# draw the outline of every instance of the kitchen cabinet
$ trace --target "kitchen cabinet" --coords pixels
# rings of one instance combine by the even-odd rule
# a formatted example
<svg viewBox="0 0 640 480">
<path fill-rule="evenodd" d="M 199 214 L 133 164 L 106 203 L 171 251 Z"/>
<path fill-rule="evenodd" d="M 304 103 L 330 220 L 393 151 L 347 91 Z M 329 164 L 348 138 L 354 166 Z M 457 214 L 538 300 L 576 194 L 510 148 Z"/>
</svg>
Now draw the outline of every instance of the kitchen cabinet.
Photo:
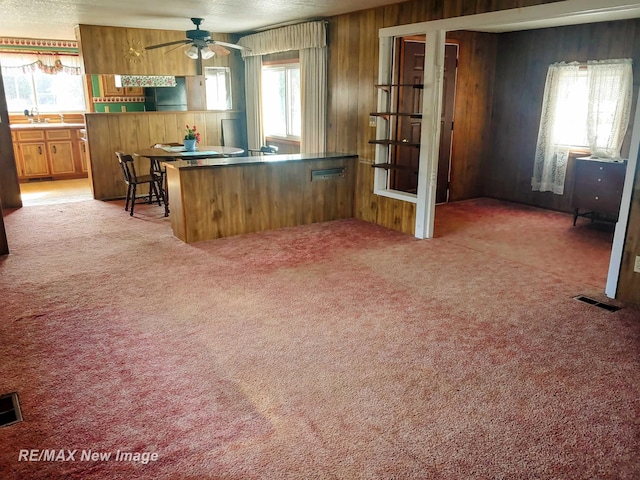
<svg viewBox="0 0 640 480">
<path fill-rule="evenodd" d="M 73 145 L 71 139 L 71 130 L 67 129 L 61 130 L 46 130 L 45 132 L 50 162 L 50 170 L 52 175 L 61 174 L 73 174 L 75 171 L 75 158 Z"/>
<path fill-rule="evenodd" d="M 125 94 L 125 96 L 144 96 L 144 87 L 126 87 L 124 88 Z"/>
<path fill-rule="evenodd" d="M 100 75 L 100 82 L 102 97 L 124 97 L 133 96 L 137 97 L 144 96 L 144 87 L 117 87 L 115 83 L 115 75 Z"/>
<path fill-rule="evenodd" d="M 30 178 L 37 177 L 49 176 L 49 168 L 46 153 L 46 145 L 43 141 L 42 143 L 22 143 L 19 147 L 20 161 L 18 165 L 19 169 L 19 175 Z"/>
<path fill-rule="evenodd" d="M 115 75 L 102 75 L 100 78 L 100 84 L 101 88 L 102 96 L 106 97 L 123 96 L 125 95 L 125 90 L 121 87 L 117 87 L 115 84 Z"/>
<path fill-rule="evenodd" d="M 12 132 L 12 137 L 14 141 L 14 150 L 19 180 L 26 181 L 36 178 L 66 179 L 87 177 L 87 169 L 82 167 L 82 157 L 78 158 L 79 144 L 78 129 L 71 129 L 56 127 L 48 127 L 38 128 L 31 127 Z"/>
</svg>

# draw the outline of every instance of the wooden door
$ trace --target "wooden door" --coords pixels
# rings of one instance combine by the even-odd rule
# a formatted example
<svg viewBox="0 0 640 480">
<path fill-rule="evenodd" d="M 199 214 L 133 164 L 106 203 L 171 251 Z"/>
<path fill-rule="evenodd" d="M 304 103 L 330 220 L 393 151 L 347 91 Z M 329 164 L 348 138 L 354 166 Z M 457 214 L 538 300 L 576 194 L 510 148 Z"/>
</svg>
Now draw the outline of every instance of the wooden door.
<svg viewBox="0 0 640 480">
<path fill-rule="evenodd" d="M 45 149 L 47 144 L 43 143 L 20 143 L 19 145 L 20 159 L 22 167 L 22 174 L 26 177 L 38 177 L 49 176 L 50 172 Z"/>
<path fill-rule="evenodd" d="M 73 151 L 73 145 L 71 141 L 59 141 L 52 143 L 48 143 L 51 162 L 51 174 L 63 174 L 74 173 L 75 169 Z"/>
<path fill-rule="evenodd" d="M 436 203 L 448 202 L 451 153 L 454 122 L 455 90 L 456 86 L 458 55 L 458 45 L 454 44 L 445 44 L 445 57 L 441 122 L 441 129 L 439 153 L 436 195 Z"/>
<path fill-rule="evenodd" d="M 407 115 L 413 113 L 420 113 L 422 109 L 422 88 L 400 87 L 398 92 L 397 121 L 396 139 L 404 143 L 397 146 L 394 150 L 393 162 L 400 168 L 390 171 L 390 188 L 411 193 L 417 193 L 417 183 L 419 163 L 419 148 L 410 145 L 420 144 L 421 128 L 421 118 Z M 424 37 L 420 38 L 400 38 L 400 60 L 398 76 L 398 83 L 422 86 L 424 75 L 424 60 L 425 48 Z"/>
</svg>

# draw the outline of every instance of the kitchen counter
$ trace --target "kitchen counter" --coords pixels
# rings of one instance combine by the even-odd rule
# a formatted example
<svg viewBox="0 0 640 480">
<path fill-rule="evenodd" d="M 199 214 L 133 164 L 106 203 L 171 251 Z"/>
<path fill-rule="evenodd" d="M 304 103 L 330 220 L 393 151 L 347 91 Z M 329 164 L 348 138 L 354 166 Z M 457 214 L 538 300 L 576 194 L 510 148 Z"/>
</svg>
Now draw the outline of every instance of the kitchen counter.
<svg viewBox="0 0 640 480">
<path fill-rule="evenodd" d="M 355 174 L 358 155 L 339 153 L 320 154 L 302 154 L 215 158 L 166 162 L 167 181 L 171 227 L 175 236 L 188 243 L 247 233 L 353 217 Z"/>
<path fill-rule="evenodd" d="M 313 154 L 285 154 L 267 155 L 222 157 L 188 160 L 177 160 L 164 163 L 167 167 L 177 169 L 190 169 L 211 167 L 240 166 L 266 164 L 271 164 L 283 162 L 292 162 L 346 158 L 357 158 L 356 154 L 334 153 L 317 153 Z"/>
</svg>

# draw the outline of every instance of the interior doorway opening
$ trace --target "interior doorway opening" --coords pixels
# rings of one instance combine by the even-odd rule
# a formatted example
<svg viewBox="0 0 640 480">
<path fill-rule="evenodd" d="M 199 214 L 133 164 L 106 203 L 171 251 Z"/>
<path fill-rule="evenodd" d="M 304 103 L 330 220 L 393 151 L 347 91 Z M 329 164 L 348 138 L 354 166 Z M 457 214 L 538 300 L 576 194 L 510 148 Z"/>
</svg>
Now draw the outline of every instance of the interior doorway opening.
<svg viewBox="0 0 640 480">
<path fill-rule="evenodd" d="M 20 183 L 20 190 L 23 207 L 69 203 L 92 200 L 93 196 L 88 178 L 79 178 L 81 179 L 57 180 L 49 180 L 35 181 Z"/>
<path fill-rule="evenodd" d="M 448 32 L 469 31 L 494 33 L 588 23 L 601 22 L 640 17 L 640 6 L 626 4 L 620 0 L 602 1 L 595 0 L 567 1 L 521 8 L 384 28 L 380 30 L 380 74 L 384 73 L 392 57 L 382 56 L 388 49 L 389 39 L 401 36 L 426 34 L 427 44 L 425 66 L 423 134 L 421 138 L 420 168 L 416 206 L 415 236 L 419 238 L 432 238 L 434 234 L 435 204 L 435 192 L 437 172 L 437 158 L 440 130 L 435 120 L 441 109 L 442 75 L 445 38 Z M 627 167 L 627 173 L 624 186 L 619 216 L 616 226 L 605 294 L 614 299 L 621 275 L 623 251 L 631 207 L 631 199 L 640 143 L 640 109 L 636 108 Z M 628 261 L 623 268 L 628 275 Z M 404 199 L 398 196 L 392 198 Z"/>
</svg>

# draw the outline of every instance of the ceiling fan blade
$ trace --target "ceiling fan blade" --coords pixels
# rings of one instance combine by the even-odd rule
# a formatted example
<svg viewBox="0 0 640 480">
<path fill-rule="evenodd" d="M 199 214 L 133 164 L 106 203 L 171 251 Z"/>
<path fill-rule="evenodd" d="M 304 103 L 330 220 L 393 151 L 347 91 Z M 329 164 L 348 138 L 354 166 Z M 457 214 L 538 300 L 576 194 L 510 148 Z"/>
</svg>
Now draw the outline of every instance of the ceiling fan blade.
<svg viewBox="0 0 640 480">
<path fill-rule="evenodd" d="M 182 43 L 178 45 L 165 51 L 165 55 L 170 53 L 184 46 L 187 43 L 182 44 Z"/>
<path fill-rule="evenodd" d="M 241 50 L 245 50 L 250 51 L 249 47 L 245 47 L 240 45 L 219 41 L 215 40 L 213 40 L 209 42 L 211 43 L 209 44 L 215 44 L 235 49 Z"/>
<path fill-rule="evenodd" d="M 225 56 L 230 54 L 231 52 L 227 49 L 217 44 L 213 43 L 209 45 L 209 47 L 216 55 Z"/>
<path fill-rule="evenodd" d="M 168 46 L 180 44 L 184 44 L 191 43 L 191 40 L 187 39 L 183 39 L 185 40 L 181 40 L 154 45 L 146 47 L 145 46 L 145 50 L 150 50 Z"/>
</svg>

